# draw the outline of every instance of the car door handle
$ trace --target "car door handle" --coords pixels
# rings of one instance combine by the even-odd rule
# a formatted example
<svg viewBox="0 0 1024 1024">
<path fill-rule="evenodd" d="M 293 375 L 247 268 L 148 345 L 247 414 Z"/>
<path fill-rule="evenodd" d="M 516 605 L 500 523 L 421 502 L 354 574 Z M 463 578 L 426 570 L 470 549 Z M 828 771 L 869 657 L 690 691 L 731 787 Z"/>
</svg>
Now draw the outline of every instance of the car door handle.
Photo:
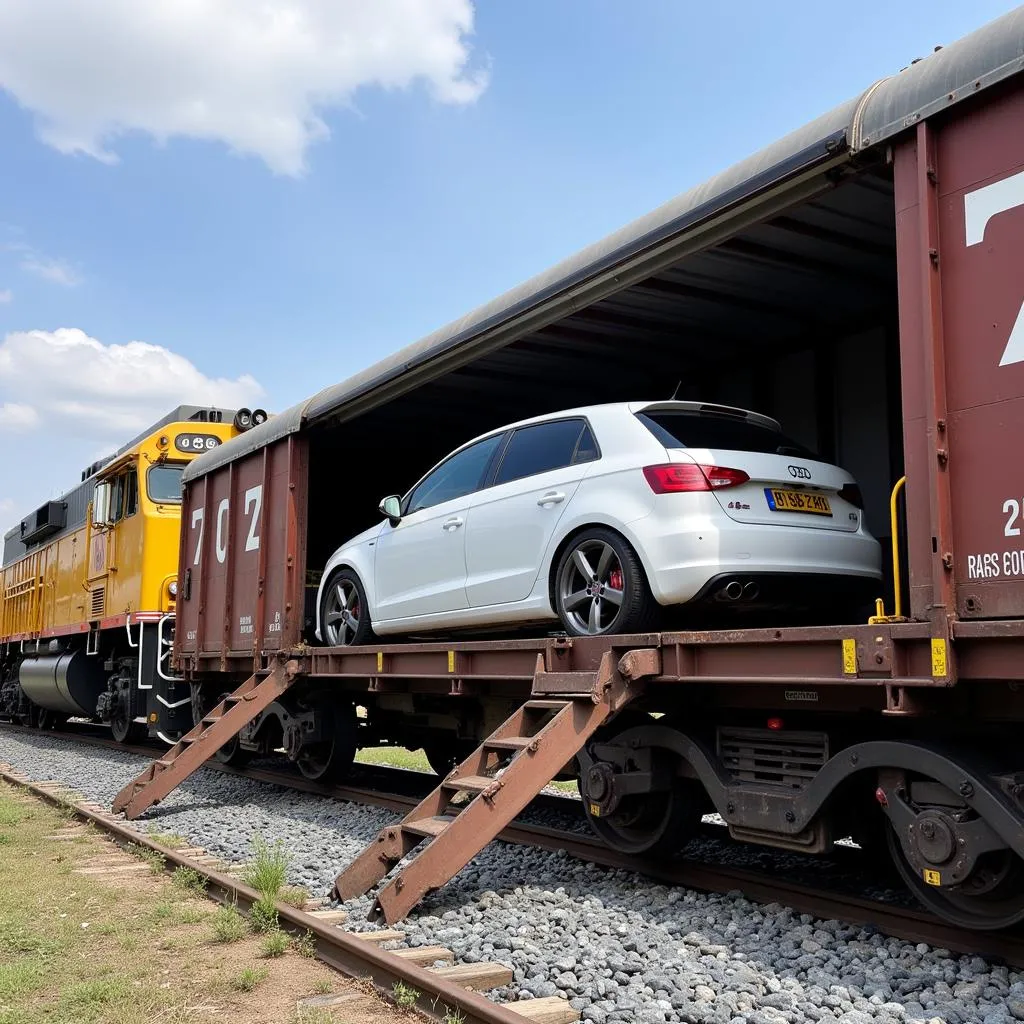
<svg viewBox="0 0 1024 1024">
<path fill-rule="evenodd" d="M 563 492 L 550 492 L 543 495 L 536 501 L 539 506 L 544 506 L 550 504 L 558 504 L 565 500 L 566 496 Z"/>
<path fill-rule="evenodd" d="M 450 532 L 462 526 L 464 522 L 462 518 L 454 517 L 445 521 L 442 525 L 442 527 L 445 531 Z"/>
</svg>

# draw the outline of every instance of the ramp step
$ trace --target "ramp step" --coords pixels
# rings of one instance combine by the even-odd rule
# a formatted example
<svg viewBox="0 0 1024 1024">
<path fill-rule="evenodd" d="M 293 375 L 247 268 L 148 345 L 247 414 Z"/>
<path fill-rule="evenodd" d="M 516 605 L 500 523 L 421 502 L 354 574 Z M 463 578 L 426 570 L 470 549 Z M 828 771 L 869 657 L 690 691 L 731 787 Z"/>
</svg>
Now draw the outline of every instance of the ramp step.
<svg viewBox="0 0 1024 1024">
<path fill-rule="evenodd" d="M 442 833 L 450 823 L 451 819 L 440 817 L 432 817 L 409 822 L 403 822 L 401 828 L 416 835 L 428 837 L 433 837 Z"/>
<path fill-rule="evenodd" d="M 454 954 L 451 950 L 441 946 L 424 946 L 397 950 L 393 951 L 395 955 L 404 960 L 419 966 L 429 967 L 442 961 L 450 965 L 454 960 Z"/>
<path fill-rule="evenodd" d="M 568 701 L 556 700 L 534 699 L 526 702 L 524 706 L 526 709 L 538 711 L 544 710 L 547 711 L 556 711 L 560 710 L 568 704 Z"/>
<path fill-rule="evenodd" d="M 581 1013 L 570 1006 L 568 1000 L 557 996 L 524 1000 L 503 1004 L 504 1008 L 510 1010 L 523 1018 L 536 1024 L 573 1024 L 580 1019 Z"/>
<path fill-rule="evenodd" d="M 481 793 L 495 784 L 495 779 L 483 776 L 468 775 L 451 779 L 445 779 L 442 783 L 442 788 L 453 791 L 462 792 Z"/>
<path fill-rule="evenodd" d="M 475 963 L 428 969 L 434 974 L 465 988 L 476 990 L 483 990 L 500 987 L 511 983 L 514 976 L 512 970 L 504 965 L 491 963 Z"/>
<path fill-rule="evenodd" d="M 499 739 L 488 739 L 484 744 L 484 748 L 492 750 L 512 750 L 514 751 L 524 749 L 536 741 L 533 737 L 508 737 Z"/>
</svg>

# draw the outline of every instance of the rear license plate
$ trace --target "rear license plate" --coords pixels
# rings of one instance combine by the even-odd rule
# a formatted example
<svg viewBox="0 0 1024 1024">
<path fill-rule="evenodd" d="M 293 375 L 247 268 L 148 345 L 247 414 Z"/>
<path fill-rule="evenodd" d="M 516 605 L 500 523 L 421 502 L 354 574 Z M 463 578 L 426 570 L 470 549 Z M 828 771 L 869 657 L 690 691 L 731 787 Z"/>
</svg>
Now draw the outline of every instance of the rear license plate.
<svg viewBox="0 0 1024 1024">
<path fill-rule="evenodd" d="M 771 488 L 765 488 L 765 494 L 770 510 L 778 512 L 797 512 L 828 516 L 833 516 L 829 500 L 825 496 L 813 493 Z"/>
</svg>

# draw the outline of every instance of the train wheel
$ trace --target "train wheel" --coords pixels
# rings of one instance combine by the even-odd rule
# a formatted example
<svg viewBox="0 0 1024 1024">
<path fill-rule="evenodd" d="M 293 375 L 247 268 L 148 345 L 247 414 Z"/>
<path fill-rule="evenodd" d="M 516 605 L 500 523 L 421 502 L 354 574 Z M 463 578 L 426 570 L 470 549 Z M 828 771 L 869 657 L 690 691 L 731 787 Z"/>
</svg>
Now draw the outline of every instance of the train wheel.
<svg viewBox="0 0 1024 1024">
<path fill-rule="evenodd" d="M 113 709 L 110 721 L 111 734 L 118 743 L 127 744 L 140 742 L 145 738 L 146 734 L 144 727 L 130 718 L 123 701 L 117 701 Z"/>
<path fill-rule="evenodd" d="M 312 781 L 330 781 L 343 777 L 349 773 L 356 753 L 357 720 L 355 707 L 349 703 L 336 706 L 325 706 L 320 712 L 324 717 L 324 730 L 330 739 L 303 747 L 296 758 L 296 763 L 302 775 Z"/>
<path fill-rule="evenodd" d="M 253 752 L 242 748 L 237 735 L 219 748 L 214 755 L 215 759 L 220 763 L 227 766 L 240 768 L 247 764 L 253 756 Z"/>
<path fill-rule="evenodd" d="M 45 709 L 40 709 L 37 717 L 36 726 L 39 729 L 44 731 L 53 730 L 59 728 L 67 723 L 69 716 L 64 714 Z"/>
<path fill-rule="evenodd" d="M 624 797 L 614 811 L 607 815 L 593 813 L 597 806 L 588 801 L 582 779 L 580 786 L 585 814 L 592 829 L 608 847 L 622 853 L 652 857 L 667 857 L 678 851 L 693 835 L 701 819 L 699 796 L 695 786 L 685 780 L 678 779 L 672 789 L 666 792 L 642 794 Z"/>
<path fill-rule="evenodd" d="M 1024 864 L 1012 850 L 995 851 L 985 855 L 965 882 L 955 887 L 941 888 L 927 884 L 907 860 L 895 830 L 890 828 L 888 836 L 890 852 L 897 870 L 907 886 L 923 905 L 938 916 L 963 928 L 976 931 L 993 931 L 1008 928 L 1024 920 Z"/>
<path fill-rule="evenodd" d="M 888 848 L 895 867 L 909 889 L 925 907 L 943 919 L 965 929 L 977 931 L 1003 930 L 1024 921 L 1024 863 L 957 794 L 923 775 L 891 775 L 882 779 L 880 802 L 886 803 L 889 826 L 887 833 Z"/>
</svg>

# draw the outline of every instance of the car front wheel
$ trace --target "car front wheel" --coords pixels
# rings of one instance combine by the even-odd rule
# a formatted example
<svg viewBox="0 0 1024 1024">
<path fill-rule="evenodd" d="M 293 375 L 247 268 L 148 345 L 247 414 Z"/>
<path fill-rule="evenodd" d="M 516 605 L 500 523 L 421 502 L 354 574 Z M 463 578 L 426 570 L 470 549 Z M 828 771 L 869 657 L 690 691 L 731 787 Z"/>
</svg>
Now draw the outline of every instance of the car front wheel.
<svg viewBox="0 0 1024 1024">
<path fill-rule="evenodd" d="M 364 589 L 357 575 L 349 569 L 344 568 L 333 571 L 324 589 L 320 611 L 321 636 L 327 646 L 356 646 L 369 642 L 373 636 L 372 628 Z"/>
<path fill-rule="evenodd" d="M 566 631 L 574 636 L 645 632 L 657 627 L 658 607 L 652 596 L 637 554 L 623 538 L 609 529 L 596 527 L 587 530 L 572 539 L 559 561 L 555 579 L 555 608 Z"/>
</svg>

